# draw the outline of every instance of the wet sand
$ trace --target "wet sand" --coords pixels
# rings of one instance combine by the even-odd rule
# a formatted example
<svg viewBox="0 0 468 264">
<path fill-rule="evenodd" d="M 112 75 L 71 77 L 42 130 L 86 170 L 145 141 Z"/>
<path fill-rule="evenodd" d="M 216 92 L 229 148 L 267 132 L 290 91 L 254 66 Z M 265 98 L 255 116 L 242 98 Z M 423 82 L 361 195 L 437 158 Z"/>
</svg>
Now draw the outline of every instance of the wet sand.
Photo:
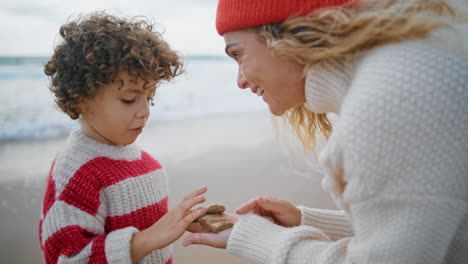
<svg viewBox="0 0 468 264">
<path fill-rule="evenodd" d="M 174 206 L 190 191 L 202 185 L 208 186 L 207 200 L 206 205 L 217 203 L 224 204 L 228 211 L 232 211 L 246 201 L 259 195 L 272 195 L 288 200 L 294 204 L 325 208 L 335 208 L 331 199 L 320 187 L 321 175 L 299 159 L 292 163 L 275 139 L 269 114 L 261 112 L 215 116 L 189 120 L 161 121 L 145 129 L 138 141 L 140 146 L 151 154 L 162 163 L 169 177 L 170 191 L 170 207 Z M 50 139 L 32 140 L 0 143 L 0 219 L 1 224 L 0 249 L 0 259 L 2 263 L 43 263 L 38 241 L 38 222 L 46 176 L 53 158 L 67 137 L 58 137 Z M 198 246 L 181 247 L 182 238 L 174 244 L 174 263 L 212 263 L 235 264 L 245 262 L 238 258 L 227 254 L 224 250 Z"/>
</svg>

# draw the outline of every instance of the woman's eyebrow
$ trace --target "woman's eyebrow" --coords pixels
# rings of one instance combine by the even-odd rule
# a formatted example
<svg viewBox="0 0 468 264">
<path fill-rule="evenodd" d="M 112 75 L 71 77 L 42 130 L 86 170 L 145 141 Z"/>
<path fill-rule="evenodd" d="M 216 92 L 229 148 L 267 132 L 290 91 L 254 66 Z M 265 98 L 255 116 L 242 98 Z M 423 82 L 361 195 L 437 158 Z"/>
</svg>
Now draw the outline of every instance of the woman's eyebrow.
<svg viewBox="0 0 468 264">
<path fill-rule="evenodd" d="M 225 49 L 225 53 L 229 56 L 230 56 L 229 51 L 229 49 L 233 46 L 238 45 L 238 43 L 232 43 L 227 45 L 226 45 Z"/>
</svg>

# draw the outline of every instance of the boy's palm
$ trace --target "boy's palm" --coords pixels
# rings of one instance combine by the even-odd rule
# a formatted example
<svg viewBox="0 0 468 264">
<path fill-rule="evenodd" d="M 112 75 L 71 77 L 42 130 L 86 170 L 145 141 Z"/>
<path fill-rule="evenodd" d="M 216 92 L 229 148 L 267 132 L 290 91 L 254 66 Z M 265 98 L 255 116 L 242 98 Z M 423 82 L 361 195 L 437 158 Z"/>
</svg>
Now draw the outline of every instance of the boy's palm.
<svg viewBox="0 0 468 264">
<path fill-rule="evenodd" d="M 163 248 L 169 245 L 181 237 L 191 223 L 199 217 L 202 216 L 205 210 L 204 208 L 200 208 L 195 212 L 188 214 L 188 210 L 197 204 L 202 203 L 206 200 L 204 196 L 199 196 L 207 191 L 205 187 L 194 191 L 185 197 L 183 201 L 179 205 L 172 209 L 155 223 L 149 229 L 158 248 Z"/>
</svg>

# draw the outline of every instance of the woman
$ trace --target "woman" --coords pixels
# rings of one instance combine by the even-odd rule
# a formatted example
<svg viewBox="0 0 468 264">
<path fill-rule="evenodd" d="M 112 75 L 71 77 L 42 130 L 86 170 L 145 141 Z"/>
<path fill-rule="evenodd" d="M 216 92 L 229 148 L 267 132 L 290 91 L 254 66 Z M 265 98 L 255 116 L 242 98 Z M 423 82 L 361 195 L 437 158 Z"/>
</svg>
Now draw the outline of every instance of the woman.
<svg viewBox="0 0 468 264">
<path fill-rule="evenodd" d="M 285 0 L 239 1 L 219 0 L 216 25 L 226 44 L 226 53 L 239 63 L 238 86 L 262 96 L 273 114 L 287 119 L 306 148 L 314 149 L 316 136 L 323 134 L 328 140 L 318 159 L 326 172 L 321 185 L 332 195 L 341 211 L 322 210 L 297 206 L 273 197 L 257 197 L 235 211 L 242 216 L 227 214 L 236 223 L 233 228 L 216 234 L 207 233 L 195 224 L 190 228 L 193 233 L 184 240 L 184 245 L 201 244 L 228 249 L 230 253 L 254 263 L 465 263 L 468 257 L 468 129 L 468 58 L 462 34 L 453 27 L 454 20 L 453 9 L 443 2 L 433 0 L 391 1 L 293 1 Z M 332 124 L 328 118 L 334 112 L 338 117 Z"/>
</svg>

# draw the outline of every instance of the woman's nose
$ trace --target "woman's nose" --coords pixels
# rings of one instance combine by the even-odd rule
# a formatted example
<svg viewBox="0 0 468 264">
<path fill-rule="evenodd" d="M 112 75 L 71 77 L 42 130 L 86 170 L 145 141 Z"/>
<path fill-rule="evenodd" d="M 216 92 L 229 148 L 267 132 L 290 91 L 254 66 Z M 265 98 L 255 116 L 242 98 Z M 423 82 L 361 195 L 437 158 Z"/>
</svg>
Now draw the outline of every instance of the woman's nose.
<svg viewBox="0 0 468 264">
<path fill-rule="evenodd" d="M 244 89 L 248 88 L 248 82 L 245 78 L 243 74 L 241 69 L 239 67 L 238 73 L 237 84 L 239 88 Z"/>
</svg>

